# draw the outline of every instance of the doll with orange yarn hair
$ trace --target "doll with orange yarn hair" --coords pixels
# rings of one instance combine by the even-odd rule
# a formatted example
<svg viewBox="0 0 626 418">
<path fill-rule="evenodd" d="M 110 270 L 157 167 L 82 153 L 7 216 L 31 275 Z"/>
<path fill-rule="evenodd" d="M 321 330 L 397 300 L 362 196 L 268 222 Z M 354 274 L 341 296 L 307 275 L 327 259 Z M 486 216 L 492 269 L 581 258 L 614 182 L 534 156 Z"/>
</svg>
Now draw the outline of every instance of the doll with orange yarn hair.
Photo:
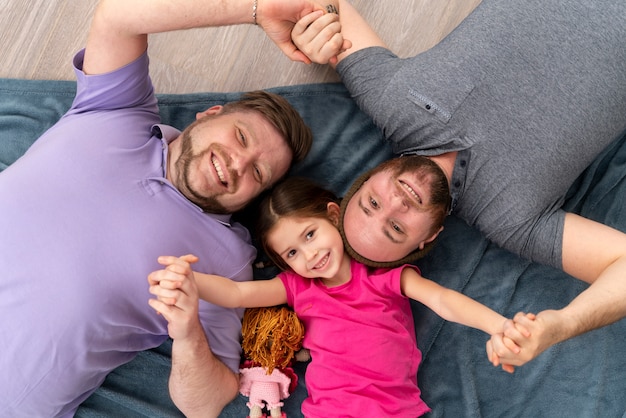
<svg viewBox="0 0 626 418">
<path fill-rule="evenodd" d="M 306 354 L 298 354 L 302 347 L 302 342 L 304 335 L 304 326 L 293 310 L 286 306 L 273 306 L 275 307 L 247 308 L 244 314 L 242 326 L 242 347 L 246 360 L 240 370 L 240 393 L 249 398 L 247 405 L 250 409 L 249 418 L 257 418 L 265 416 L 262 411 L 265 406 L 272 418 L 283 418 L 287 415 L 281 410 L 283 404 L 282 400 L 288 398 L 297 385 L 297 376 L 290 366 L 294 359 L 306 360 Z"/>
</svg>

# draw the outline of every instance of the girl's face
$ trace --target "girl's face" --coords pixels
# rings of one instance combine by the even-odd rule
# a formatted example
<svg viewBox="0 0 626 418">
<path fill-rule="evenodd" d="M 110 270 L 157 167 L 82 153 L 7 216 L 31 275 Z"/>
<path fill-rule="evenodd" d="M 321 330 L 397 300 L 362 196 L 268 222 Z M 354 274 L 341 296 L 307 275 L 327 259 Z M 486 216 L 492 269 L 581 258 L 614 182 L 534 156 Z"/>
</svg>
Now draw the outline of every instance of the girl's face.
<svg viewBox="0 0 626 418">
<path fill-rule="evenodd" d="M 279 220 L 268 235 L 268 244 L 289 266 L 296 274 L 308 278 L 319 278 L 328 284 L 338 285 L 349 280 L 349 259 L 344 254 L 344 248 L 341 236 L 335 224 L 339 209 L 336 204 L 330 203 L 329 208 L 329 218 L 311 217 L 285 217 Z"/>
</svg>

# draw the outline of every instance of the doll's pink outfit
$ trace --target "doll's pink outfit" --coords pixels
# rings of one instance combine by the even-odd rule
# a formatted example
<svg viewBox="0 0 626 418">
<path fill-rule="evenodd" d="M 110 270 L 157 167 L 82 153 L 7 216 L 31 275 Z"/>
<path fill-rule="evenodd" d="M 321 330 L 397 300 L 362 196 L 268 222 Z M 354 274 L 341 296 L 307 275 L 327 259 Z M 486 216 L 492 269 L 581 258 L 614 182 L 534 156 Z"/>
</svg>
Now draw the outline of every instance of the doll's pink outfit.
<svg viewBox="0 0 626 418">
<path fill-rule="evenodd" d="M 261 367 L 240 368 L 240 393 L 250 398 L 246 405 L 250 408 L 256 406 L 263 408 L 266 403 L 268 410 L 283 406 L 282 400 L 290 396 L 289 390 L 291 379 L 278 369 L 274 369 L 271 374 L 267 374 L 265 369 Z"/>
</svg>

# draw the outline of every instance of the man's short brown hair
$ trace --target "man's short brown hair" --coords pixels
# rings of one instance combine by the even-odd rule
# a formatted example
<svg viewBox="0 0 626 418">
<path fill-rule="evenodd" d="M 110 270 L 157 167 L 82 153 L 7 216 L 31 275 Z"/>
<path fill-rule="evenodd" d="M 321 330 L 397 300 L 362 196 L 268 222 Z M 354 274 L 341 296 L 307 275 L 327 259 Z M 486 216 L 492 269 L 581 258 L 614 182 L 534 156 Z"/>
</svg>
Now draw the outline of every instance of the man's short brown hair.
<svg viewBox="0 0 626 418">
<path fill-rule="evenodd" d="M 263 91 L 253 91 L 243 94 L 239 100 L 225 104 L 223 108 L 223 112 L 228 113 L 236 111 L 255 111 L 260 113 L 269 120 L 272 124 L 283 136 L 293 155 L 293 162 L 297 162 L 303 160 L 310 150 L 313 136 L 311 131 L 295 108 L 283 97 L 277 94 Z"/>
</svg>

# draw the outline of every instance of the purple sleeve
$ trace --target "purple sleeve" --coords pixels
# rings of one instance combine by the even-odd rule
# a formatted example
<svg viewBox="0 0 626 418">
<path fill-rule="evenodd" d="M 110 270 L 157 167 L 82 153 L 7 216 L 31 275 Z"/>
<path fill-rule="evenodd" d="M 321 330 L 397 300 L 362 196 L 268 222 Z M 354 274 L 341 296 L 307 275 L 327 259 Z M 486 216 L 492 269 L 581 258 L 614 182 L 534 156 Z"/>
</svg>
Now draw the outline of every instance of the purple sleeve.
<svg viewBox="0 0 626 418">
<path fill-rule="evenodd" d="M 82 70 L 84 55 L 84 49 L 76 54 L 73 61 L 77 82 L 77 92 L 72 107 L 67 114 L 88 112 L 94 110 L 102 111 L 133 108 L 141 109 L 158 114 L 157 101 L 149 74 L 149 60 L 146 52 L 134 61 L 112 72 L 95 75 L 87 75 Z"/>
</svg>

